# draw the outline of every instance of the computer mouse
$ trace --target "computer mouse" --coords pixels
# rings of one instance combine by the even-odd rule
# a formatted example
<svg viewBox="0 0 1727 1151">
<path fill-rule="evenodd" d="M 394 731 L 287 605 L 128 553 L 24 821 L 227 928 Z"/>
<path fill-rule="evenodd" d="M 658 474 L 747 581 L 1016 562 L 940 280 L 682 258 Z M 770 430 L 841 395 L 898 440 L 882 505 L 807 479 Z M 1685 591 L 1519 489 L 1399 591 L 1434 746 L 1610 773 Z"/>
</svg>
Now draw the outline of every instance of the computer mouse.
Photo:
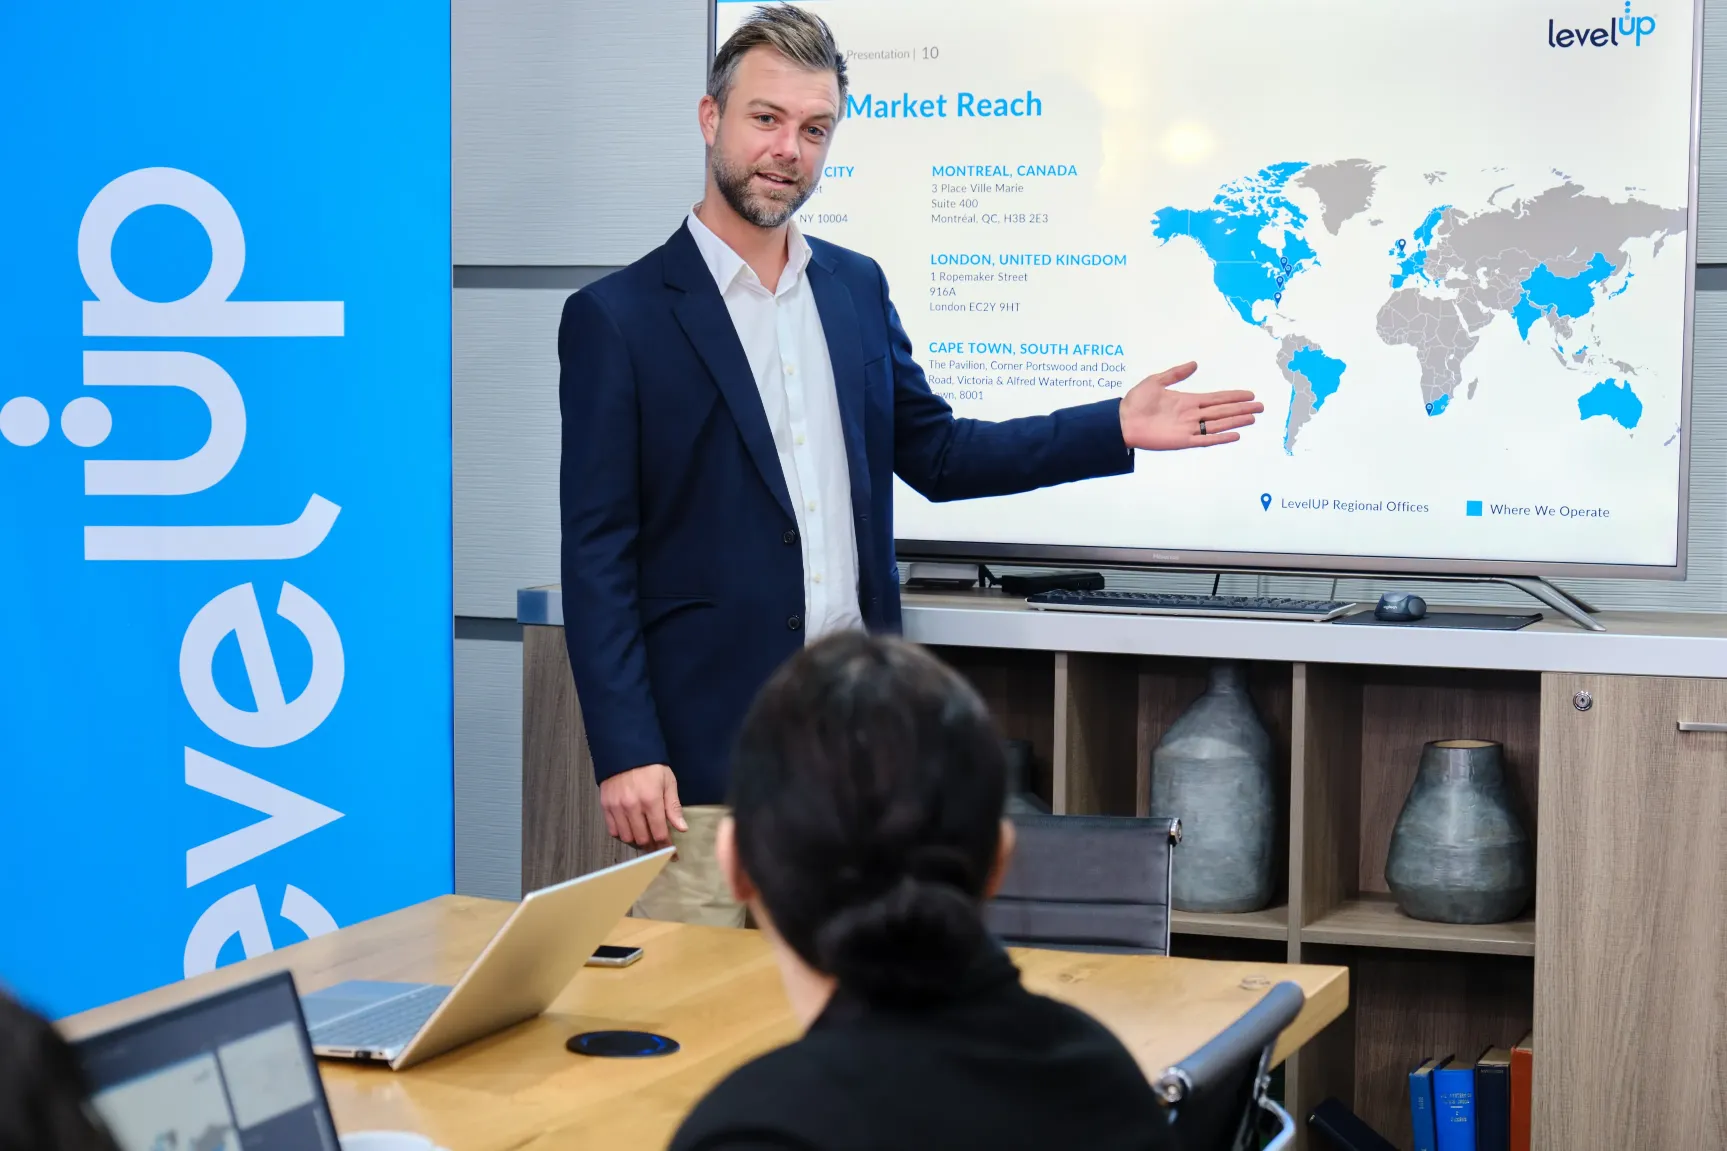
<svg viewBox="0 0 1727 1151">
<path fill-rule="evenodd" d="M 1421 619 L 1426 615 L 1426 603 L 1420 596 L 1411 593 L 1394 591 L 1383 593 L 1374 610 L 1376 619 L 1388 622 L 1409 622 Z"/>
</svg>

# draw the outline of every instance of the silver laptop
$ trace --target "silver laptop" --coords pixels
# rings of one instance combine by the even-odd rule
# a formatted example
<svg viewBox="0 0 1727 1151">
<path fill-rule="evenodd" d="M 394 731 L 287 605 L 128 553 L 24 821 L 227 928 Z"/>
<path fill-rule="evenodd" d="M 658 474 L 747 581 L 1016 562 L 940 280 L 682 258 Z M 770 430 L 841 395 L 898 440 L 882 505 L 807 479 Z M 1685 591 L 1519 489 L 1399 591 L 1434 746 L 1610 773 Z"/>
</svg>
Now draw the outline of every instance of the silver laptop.
<svg viewBox="0 0 1727 1151">
<path fill-rule="evenodd" d="M 454 986 L 352 980 L 300 997 L 314 1050 L 318 1056 L 387 1063 L 396 1071 L 538 1015 L 550 1006 L 673 855 L 674 848 L 665 849 L 528 894 Z"/>
</svg>

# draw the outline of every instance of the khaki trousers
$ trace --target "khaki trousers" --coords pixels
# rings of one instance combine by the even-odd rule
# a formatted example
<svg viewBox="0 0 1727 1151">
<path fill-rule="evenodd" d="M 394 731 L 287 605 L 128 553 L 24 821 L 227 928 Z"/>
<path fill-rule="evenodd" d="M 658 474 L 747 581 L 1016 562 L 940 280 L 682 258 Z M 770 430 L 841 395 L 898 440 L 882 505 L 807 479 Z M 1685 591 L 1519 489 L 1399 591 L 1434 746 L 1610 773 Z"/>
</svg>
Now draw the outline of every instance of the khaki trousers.
<svg viewBox="0 0 1727 1151">
<path fill-rule="evenodd" d="M 686 806 L 683 811 L 688 832 L 670 831 L 677 853 L 635 904 L 634 916 L 706 926 L 745 927 L 747 910 L 733 899 L 714 852 L 718 829 L 728 810 L 722 805 Z"/>
</svg>

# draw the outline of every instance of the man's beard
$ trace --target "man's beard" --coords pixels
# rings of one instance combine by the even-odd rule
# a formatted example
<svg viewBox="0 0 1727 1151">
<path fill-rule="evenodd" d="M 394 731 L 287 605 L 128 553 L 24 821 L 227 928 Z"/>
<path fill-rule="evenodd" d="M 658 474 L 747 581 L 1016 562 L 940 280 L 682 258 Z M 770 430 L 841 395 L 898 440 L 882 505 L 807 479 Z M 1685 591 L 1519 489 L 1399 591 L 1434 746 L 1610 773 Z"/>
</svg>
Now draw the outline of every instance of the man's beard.
<svg viewBox="0 0 1727 1151">
<path fill-rule="evenodd" d="M 709 162 L 716 185 L 727 203 L 738 215 L 757 227 L 776 228 L 786 223 L 802 206 L 814 191 L 815 181 L 805 181 L 798 172 L 768 167 L 735 167 L 727 163 L 717 138 Z M 760 192 L 751 187 L 751 180 L 758 171 L 786 178 L 794 182 L 777 188 L 772 194 Z"/>
</svg>

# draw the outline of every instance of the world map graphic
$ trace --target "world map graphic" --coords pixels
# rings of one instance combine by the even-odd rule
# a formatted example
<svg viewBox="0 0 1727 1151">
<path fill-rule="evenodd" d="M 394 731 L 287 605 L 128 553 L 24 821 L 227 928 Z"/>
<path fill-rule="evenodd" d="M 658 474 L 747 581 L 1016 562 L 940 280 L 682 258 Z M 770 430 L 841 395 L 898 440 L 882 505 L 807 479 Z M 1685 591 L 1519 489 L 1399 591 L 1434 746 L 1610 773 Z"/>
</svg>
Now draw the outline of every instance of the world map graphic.
<svg viewBox="0 0 1727 1151">
<path fill-rule="evenodd" d="M 1454 204 L 1441 197 L 1404 233 L 1389 219 L 1384 269 L 1386 289 L 1374 323 L 1380 341 L 1414 351 L 1413 394 L 1429 417 L 1443 417 L 1460 392 L 1471 399 L 1481 381 L 1470 374 L 1469 359 L 1490 324 L 1510 324 L 1531 351 L 1544 348 L 1579 379 L 1575 406 L 1579 420 L 1605 419 L 1634 430 L 1644 414 L 1636 388 L 1638 369 L 1599 344 L 1590 322 L 1607 303 L 1633 289 L 1635 261 L 1627 246 L 1632 239 L 1651 240 L 1650 259 L 1687 229 L 1687 209 L 1653 204 L 1626 192 L 1617 198 L 1596 194 L 1556 172 L 1555 182 L 1528 195 L 1507 184 L 1476 204 Z M 1339 392 L 1354 385 L 1347 348 L 1326 348 L 1282 320 L 1279 308 L 1292 286 L 1326 274 L 1326 242 L 1372 206 L 1384 167 L 1360 158 L 1317 164 L 1291 161 L 1271 164 L 1220 188 L 1210 204 L 1200 208 L 1163 207 L 1152 217 L 1153 236 L 1163 244 L 1186 240 L 1198 245 L 1212 266 L 1212 285 L 1232 314 L 1269 338 L 1268 350 L 1292 392 L 1282 446 L 1292 455 L 1304 430 Z M 1291 197 L 1293 188 L 1306 189 L 1320 204 L 1317 220 Z M 1445 172 L 1422 173 L 1435 192 L 1443 190 Z"/>
</svg>

